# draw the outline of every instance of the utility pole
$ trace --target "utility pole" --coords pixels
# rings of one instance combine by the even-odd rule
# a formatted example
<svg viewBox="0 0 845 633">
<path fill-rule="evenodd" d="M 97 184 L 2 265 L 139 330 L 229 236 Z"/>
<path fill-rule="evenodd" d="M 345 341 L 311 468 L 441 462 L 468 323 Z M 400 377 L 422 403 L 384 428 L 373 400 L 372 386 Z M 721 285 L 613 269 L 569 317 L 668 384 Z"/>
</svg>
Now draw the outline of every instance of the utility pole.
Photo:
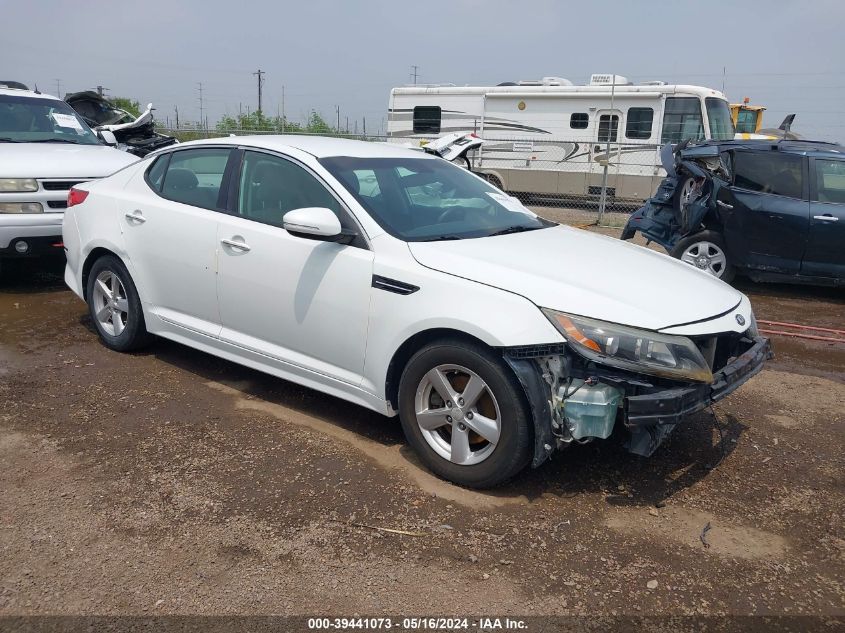
<svg viewBox="0 0 845 633">
<path fill-rule="evenodd" d="M 55 81 L 56 81 L 57 88 L 56 95 L 59 99 L 62 99 L 61 90 L 61 80 L 57 78 Z"/>
<path fill-rule="evenodd" d="M 96 88 L 99 96 L 102 97 L 104 96 L 104 92 L 109 89 L 104 87 L 101 85 L 97 85 Z"/>
<path fill-rule="evenodd" d="M 345 132 L 348 136 L 349 133 L 349 119 L 347 115 L 346 118 Z"/>
<path fill-rule="evenodd" d="M 263 75 L 267 73 L 259 69 L 253 75 L 257 77 L 258 97 L 258 111 L 261 112 L 263 111 L 262 106 L 262 89 L 264 80 Z"/>
<path fill-rule="evenodd" d="M 411 71 L 410 76 L 413 80 L 413 84 L 415 85 L 417 84 L 418 72 L 418 68 L 420 68 L 416 65 L 412 65 L 411 67 L 412 69 L 412 73 Z"/>
<path fill-rule="evenodd" d="M 363 136 L 366 137 L 366 117 L 363 117 Z"/>
<path fill-rule="evenodd" d="M 204 120 L 204 111 L 203 90 L 203 86 L 202 82 L 197 82 L 199 95 L 198 98 L 199 102 L 200 114 L 200 126 L 202 127 Z"/>
<path fill-rule="evenodd" d="M 282 133 L 286 132 L 285 131 L 285 122 L 286 124 L 285 115 L 285 87 L 283 84 L 282 89 L 281 111 L 282 121 Z"/>
<path fill-rule="evenodd" d="M 178 105 L 174 106 L 175 112 L 175 124 L 177 131 L 179 128 L 179 118 Z"/>
<path fill-rule="evenodd" d="M 611 138 L 615 142 L 617 138 L 618 130 L 618 125 L 614 128 L 614 109 L 615 87 L 616 76 L 614 72 L 612 77 L 610 105 L 610 109 L 608 117 L 608 126 L 606 150 L 602 176 L 602 185 L 599 204 L 597 223 L 595 224 L 600 225 L 603 220 L 604 213 L 606 208 L 607 194 L 608 170 L 610 162 L 610 156 Z"/>
<path fill-rule="evenodd" d="M 336 129 L 339 133 L 340 129 L 340 108 L 338 104 L 336 107 L 335 105 L 336 113 Z"/>
</svg>

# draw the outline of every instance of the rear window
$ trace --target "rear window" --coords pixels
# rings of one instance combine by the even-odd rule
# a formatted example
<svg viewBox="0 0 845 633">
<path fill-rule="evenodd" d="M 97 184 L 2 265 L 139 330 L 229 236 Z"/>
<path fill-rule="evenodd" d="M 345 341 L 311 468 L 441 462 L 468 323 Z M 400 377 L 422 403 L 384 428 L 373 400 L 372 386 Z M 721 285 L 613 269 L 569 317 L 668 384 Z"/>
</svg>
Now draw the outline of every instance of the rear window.
<svg viewBox="0 0 845 633">
<path fill-rule="evenodd" d="M 734 158 L 734 186 L 752 191 L 795 198 L 802 198 L 803 192 L 803 157 L 776 151 L 756 152 L 737 151 Z"/>
<path fill-rule="evenodd" d="M 423 134 L 439 134 L 441 127 L 442 109 L 438 106 L 416 106 L 413 111 L 413 132 Z"/>
<path fill-rule="evenodd" d="M 222 148 L 203 148 L 178 151 L 171 153 L 161 188 L 161 195 L 169 199 L 186 204 L 207 209 L 214 209 L 223 207 L 218 200 L 227 163 L 231 150 Z"/>
</svg>

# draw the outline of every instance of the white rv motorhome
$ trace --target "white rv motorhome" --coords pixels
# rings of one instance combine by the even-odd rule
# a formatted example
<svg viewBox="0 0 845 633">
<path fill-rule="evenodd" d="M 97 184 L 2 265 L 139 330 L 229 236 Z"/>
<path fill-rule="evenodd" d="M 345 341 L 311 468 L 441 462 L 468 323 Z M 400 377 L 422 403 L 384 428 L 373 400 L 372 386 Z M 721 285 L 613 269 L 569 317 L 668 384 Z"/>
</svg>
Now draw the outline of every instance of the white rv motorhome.
<svg viewBox="0 0 845 633">
<path fill-rule="evenodd" d="M 617 202 L 638 203 L 651 195 L 665 174 L 659 160 L 659 147 L 668 142 L 676 143 L 685 139 L 733 139 L 734 131 L 728 102 L 722 93 L 702 86 L 670 85 L 657 81 L 634 85 L 621 75 L 593 74 L 588 85 L 574 85 L 566 79 L 552 77 L 488 87 L 462 87 L 451 85 L 421 85 L 393 88 L 390 97 L 387 129 L 390 142 L 426 142 L 448 132 L 473 131 L 487 141 L 471 156 L 471 167 L 505 191 L 562 199 L 596 199 L 600 194 L 604 165 L 608 162 L 608 196 Z"/>
</svg>

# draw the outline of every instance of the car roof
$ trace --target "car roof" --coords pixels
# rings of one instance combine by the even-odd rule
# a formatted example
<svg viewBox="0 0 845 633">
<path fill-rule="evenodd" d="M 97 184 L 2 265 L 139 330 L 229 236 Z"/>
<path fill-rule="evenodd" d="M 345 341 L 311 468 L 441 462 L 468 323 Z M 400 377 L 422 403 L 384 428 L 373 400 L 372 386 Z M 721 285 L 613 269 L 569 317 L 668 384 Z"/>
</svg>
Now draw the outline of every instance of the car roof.
<svg viewBox="0 0 845 633">
<path fill-rule="evenodd" d="M 30 90 L 26 90 L 15 88 L 9 88 L 4 85 L 0 84 L 0 95 L 21 96 L 49 100 L 62 100 L 57 97 L 47 94 Z"/>
<path fill-rule="evenodd" d="M 694 145 L 690 145 L 688 149 L 709 145 L 718 146 L 721 150 L 732 149 L 746 149 L 760 151 L 777 151 L 807 155 L 845 155 L 845 146 L 835 142 L 808 140 L 802 139 L 782 140 L 750 139 L 744 140 L 710 141 Z"/>
<path fill-rule="evenodd" d="M 246 135 L 203 139 L 182 143 L 172 148 L 174 150 L 184 149 L 193 146 L 229 144 L 246 146 L 283 152 L 293 149 L 302 151 L 319 158 L 340 156 L 361 158 L 410 157 L 429 159 L 435 157 L 426 153 L 397 145 L 381 142 L 364 141 L 322 136 L 298 135 Z"/>
</svg>

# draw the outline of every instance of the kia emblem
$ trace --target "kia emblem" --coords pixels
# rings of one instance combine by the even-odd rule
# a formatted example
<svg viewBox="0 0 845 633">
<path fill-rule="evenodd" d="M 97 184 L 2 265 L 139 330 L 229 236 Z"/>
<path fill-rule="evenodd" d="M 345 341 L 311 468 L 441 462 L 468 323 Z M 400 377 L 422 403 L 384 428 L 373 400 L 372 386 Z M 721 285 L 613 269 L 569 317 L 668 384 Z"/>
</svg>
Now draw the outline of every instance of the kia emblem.
<svg viewBox="0 0 845 633">
<path fill-rule="evenodd" d="M 744 326 L 746 322 L 745 318 L 742 315 L 738 314 L 735 316 L 737 322 L 740 326 Z"/>
</svg>

